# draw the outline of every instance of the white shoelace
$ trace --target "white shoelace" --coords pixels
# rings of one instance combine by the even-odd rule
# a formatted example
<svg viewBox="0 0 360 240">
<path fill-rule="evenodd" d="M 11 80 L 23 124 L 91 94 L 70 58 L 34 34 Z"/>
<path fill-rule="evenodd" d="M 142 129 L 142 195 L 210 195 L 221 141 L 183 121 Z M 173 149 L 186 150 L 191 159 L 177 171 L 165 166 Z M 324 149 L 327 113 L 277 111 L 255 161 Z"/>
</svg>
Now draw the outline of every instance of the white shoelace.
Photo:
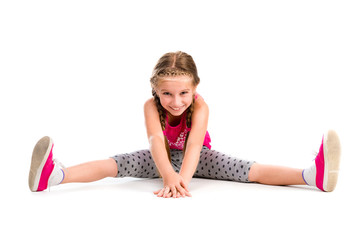
<svg viewBox="0 0 360 240">
<path fill-rule="evenodd" d="M 60 166 L 64 171 L 66 168 L 58 159 L 54 158 L 53 161 L 55 165 L 56 167 L 56 165 L 60 165 Z"/>
</svg>

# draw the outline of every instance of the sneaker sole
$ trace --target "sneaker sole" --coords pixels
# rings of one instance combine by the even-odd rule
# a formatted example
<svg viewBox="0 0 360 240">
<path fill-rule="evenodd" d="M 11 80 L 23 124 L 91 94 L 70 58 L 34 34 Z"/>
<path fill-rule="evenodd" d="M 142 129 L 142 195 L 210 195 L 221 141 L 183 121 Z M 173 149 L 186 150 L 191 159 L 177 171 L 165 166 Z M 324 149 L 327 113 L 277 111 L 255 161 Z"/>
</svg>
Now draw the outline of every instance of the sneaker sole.
<svg viewBox="0 0 360 240">
<path fill-rule="evenodd" d="M 38 191 L 39 184 L 42 172 L 45 164 L 51 151 L 53 144 L 53 140 L 49 137 L 45 136 L 38 141 L 33 150 L 31 164 L 29 174 L 29 187 L 32 192 L 34 192 Z"/>
<path fill-rule="evenodd" d="M 335 188 L 337 183 L 339 170 L 341 151 L 340 139 L 339 138 L 336 132 L 332 130 L 329 130 L 327 134 L 324 138 L 324 146 L 323 144 L 325 166 L 324 169 L 324 178 L 323 187 L 324 191 L 329 192 L 333 191 Z"/>
</svg>

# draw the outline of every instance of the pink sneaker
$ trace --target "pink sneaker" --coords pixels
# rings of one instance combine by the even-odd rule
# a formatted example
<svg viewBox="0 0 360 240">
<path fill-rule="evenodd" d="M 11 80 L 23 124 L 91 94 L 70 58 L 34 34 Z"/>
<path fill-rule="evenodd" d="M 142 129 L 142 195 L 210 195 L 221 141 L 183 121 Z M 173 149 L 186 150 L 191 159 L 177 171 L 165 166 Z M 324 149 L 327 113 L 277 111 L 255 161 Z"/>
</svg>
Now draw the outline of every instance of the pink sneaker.
<svg viewBox="0 0 360 240">
<path fill-rule="evenodd" d="M 33 151 L 31 165 L 29 175 L 29 186 L 30 190 L 34 192 L 38 191 L 42 191 L 46 189 L 50 186 L 57 185 L 61 183 L 64 177 L 64 173 L 60 166 L 58 165 L 62 165 L 55 160 L 53 160 L 53 154 L 52 150 L 54 145 L 52 139 L 46 136 L 39 140 L 35 146 Z"/>
<path fill-rule="evenodd" d="M 339 169 L 341 150 L 340 141 L 338 136 L 335 131 L 329 130 L 324 136 L 318 153 L 315 159 L 315 164 L 308 168 L 303 170 L 303 176 L 304 180 L 308 185 L 315 186 L 323 191 L 330 192 L 334 190 L 337 182 Z"/>
</svg>

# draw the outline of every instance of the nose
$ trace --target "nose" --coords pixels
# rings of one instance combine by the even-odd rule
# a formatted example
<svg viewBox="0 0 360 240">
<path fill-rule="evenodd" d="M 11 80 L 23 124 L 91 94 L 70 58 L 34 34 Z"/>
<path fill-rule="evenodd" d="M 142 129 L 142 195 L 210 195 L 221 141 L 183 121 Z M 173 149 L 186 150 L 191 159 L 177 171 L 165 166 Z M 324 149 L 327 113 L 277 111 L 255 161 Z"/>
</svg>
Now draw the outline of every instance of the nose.
<svg viewBox="0 0 360 240">
<path fill-rule="evenodd" d="M 180 107 L 181 105 L 181 98 L 178 96 L 174 96 L 173 103 L 174 107 Z"/>
</svg>

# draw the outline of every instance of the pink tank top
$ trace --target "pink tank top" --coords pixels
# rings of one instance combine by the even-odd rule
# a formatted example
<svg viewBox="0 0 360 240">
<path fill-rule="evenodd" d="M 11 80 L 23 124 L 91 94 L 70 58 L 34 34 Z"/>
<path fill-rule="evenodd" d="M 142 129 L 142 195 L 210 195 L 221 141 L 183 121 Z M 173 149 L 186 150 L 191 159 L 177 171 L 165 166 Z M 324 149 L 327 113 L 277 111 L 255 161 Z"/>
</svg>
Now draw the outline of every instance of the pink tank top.
<svg viewBox="0 0 360 240">
<path fill-rule="evenodd" d="M 166 122 L 165 129 L 163 132 L 166 137 L 167 137 L 170 149 L 176 149 L 183 150 L 187 134 L 189 133 L 191 129 L 186 126 L 186 117 L 187 113 L 185 111 L 182 116 L 180 123 L 178 125 L 173 127 L 174 126 L 169 125 L 168 120 L 168 115 L 166 115 Z M 203 145 L 211 149 L 211 144 L 210 146 L 211 140 L 210 136 L 207 130 L 206 133 Z M 197 95 L 196 94 L 195 99 L 196 100 L 197 99 Z"/>
</svg>

